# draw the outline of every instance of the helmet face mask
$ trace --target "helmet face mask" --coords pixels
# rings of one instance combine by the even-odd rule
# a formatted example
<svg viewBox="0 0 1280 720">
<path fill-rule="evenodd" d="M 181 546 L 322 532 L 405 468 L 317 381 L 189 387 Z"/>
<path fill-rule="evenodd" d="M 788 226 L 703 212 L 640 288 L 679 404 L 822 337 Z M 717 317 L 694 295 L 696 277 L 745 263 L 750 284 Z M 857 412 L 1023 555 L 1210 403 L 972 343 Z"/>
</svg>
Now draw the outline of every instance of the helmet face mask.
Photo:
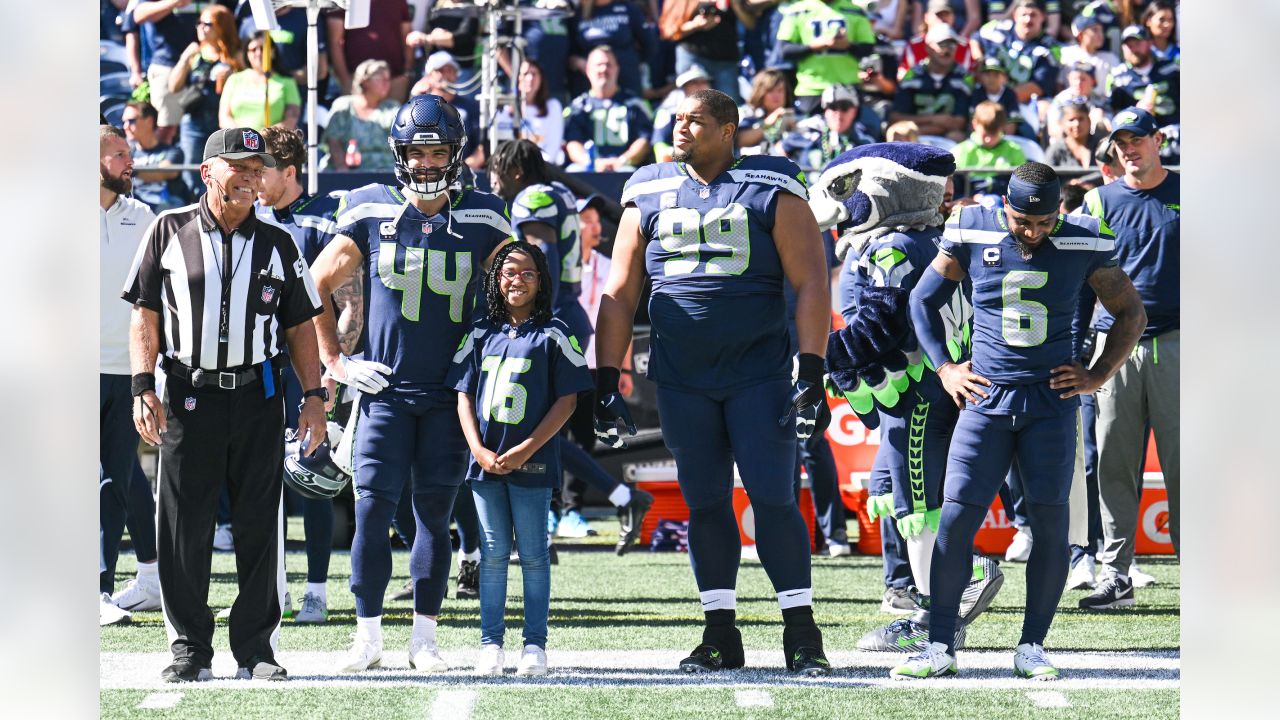
<svg viewBox="0 0 1280 720">
<path fill-rule="evenodd" d="M 432 199 L 443 194 L 456 182 L 462 167 L 462 154 L 467 138 L 459 112 L 437 95 L 426 94 L 413 97 L 400 108 L 393 122 L 388 141 L 395 158 L 395 177 L 408 191 L 424 199 Z M 449 162 L 442 167 L 410 166 L 408 152 L 411 146 L 439 146 L 450 146 Z"/>
</svg>

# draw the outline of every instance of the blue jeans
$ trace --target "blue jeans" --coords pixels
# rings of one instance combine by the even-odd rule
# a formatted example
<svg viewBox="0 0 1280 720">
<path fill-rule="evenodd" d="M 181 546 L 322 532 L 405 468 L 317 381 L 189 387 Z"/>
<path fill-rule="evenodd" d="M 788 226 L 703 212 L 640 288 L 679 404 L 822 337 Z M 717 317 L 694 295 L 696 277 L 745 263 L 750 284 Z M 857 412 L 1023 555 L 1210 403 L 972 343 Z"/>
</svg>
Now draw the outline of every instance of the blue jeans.
<svg viewBox="0 0 1280 720">
<path fill-rule="evenodd" d="M 512 534 L 513 526 L 523 575 L 524 614 L 524 645 L 535 645 L 545 649 L 550 595 L 550 568 L 546 525 L 552 489 L 522 487 L 499 481 L 474 481 L 471 486 L 481 527 L 480 595 L 481 643 L 502 646 L 504 637 L 508 564 L 513 542 Z"/>
</svg>

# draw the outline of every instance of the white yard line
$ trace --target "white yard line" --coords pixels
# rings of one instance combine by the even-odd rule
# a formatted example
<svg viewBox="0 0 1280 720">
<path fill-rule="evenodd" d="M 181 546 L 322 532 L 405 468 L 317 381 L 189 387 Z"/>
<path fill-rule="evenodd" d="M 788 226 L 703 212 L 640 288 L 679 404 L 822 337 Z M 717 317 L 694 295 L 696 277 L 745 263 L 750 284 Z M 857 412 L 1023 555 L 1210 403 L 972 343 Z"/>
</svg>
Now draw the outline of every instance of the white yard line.
<svg viewBox="0 0 1280 720">
<path fill-rule="evenodd" d="M 1025 694 L 1038 708 L 1067 708 L 1071 707 L 1069 700 L 1061 692 L 1053 691 L 1032 691 Z"/>
<path fill-rule="evenodd" d="M 180 702 L 183 697 L 183 693 L 179 692 L 163 692 L 148 694 L 136 707 L 140 709 L 169 709 L 174 707 Z"/>
<path fill-rule="evenodd" d="M 735 692 L 735 702 L 738 707 L 760 707 L 769 708 L 774 706 L 774 702 L 772 697 L 767 691 L 759 690 L 740 690 Z"/>
<path fill-rule="evenodd" d="M 474 691 L 452 690 L 443 690 L 437 693 L 428 713 L 429 720 L 468 720 L 471 715 L 477 695 Z"/>
</svg>

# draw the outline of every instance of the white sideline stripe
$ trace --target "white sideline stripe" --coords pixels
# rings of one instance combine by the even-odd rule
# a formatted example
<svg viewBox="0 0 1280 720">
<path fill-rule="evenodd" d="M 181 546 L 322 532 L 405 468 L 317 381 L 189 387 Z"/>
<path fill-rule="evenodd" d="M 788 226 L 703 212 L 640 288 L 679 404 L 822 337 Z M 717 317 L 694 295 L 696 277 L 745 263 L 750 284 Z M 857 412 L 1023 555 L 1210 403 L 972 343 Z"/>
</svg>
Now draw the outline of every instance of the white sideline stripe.
<svg viewBox="0 0 1280 720">
<path fill-rule="evenodd" d="M 774 707 L 774 702 L 772 696 L 766 691 L 760 690 L 740 690 L 735 692 L 735 702 L 738 707 Z"/>
<path fill-rule="evenodd" d="M 1061 692 L 1053 691 L 1026 692 L 1026 696 L 1039 708 L 1066 708 L 1071 707 L 1071 703 Z"/>
<path fill-rule="evenodd" d="M 166 693 L 153 693 L 146 696 L 136 707 L 140 709 L 169 709 L 174 707 L 180 702 L 183 697 L 183 693 L 179 692 L 168 692 Z"/>
<path fill-rule="evenodd" d="M 428 716 L 429 720 L 469 720 L 476 698 L 475 691 L 443 690 L 437 694 L 430 708 Z"/>
</svg>

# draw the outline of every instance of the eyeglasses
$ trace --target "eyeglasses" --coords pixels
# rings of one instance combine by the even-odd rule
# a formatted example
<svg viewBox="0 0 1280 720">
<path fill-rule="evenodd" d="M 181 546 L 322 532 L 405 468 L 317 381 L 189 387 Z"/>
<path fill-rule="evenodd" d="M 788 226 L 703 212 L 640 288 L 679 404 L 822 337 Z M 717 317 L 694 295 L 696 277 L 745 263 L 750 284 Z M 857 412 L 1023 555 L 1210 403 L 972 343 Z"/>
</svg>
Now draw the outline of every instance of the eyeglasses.
<svg viewBox="0 0 1280 720">
<path fill-rule="evenodd" d="M 518 278 L 525 283 L 532 283 L 538 279 L 538 273 L 533 270 L 516 271 L 504 269 L 499 272 L 502 278 L 509 281 L 513 281 Z"/>
</svg>

